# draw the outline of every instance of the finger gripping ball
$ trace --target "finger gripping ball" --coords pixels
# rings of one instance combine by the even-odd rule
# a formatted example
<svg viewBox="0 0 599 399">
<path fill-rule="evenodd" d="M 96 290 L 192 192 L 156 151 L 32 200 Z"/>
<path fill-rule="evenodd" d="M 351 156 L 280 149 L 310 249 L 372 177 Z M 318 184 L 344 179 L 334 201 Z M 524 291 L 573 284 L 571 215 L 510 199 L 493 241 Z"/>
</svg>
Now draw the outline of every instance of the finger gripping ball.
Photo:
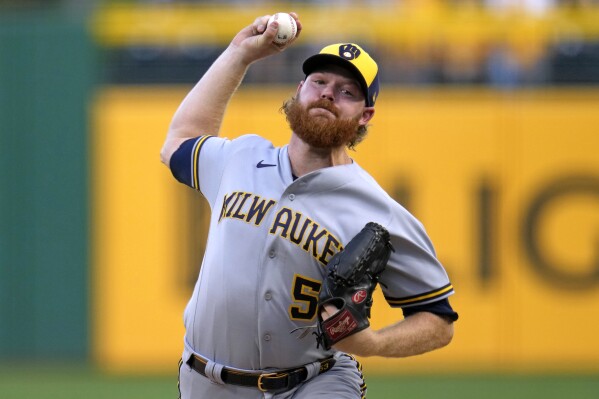
<svg viewBox="0 0 599 399">
<path fill-rule="evenodd" d="M 271 16 L 267 24 L 270 25 L 274 21 L 278 21 L 278 30 L 273 42 L 280 45 L 285 44 L 291 40 L 296 36 L 297 32 L 297 25 L 295 20 L 290 14 L 286 13 L 279 12 Z"/>
</svg>

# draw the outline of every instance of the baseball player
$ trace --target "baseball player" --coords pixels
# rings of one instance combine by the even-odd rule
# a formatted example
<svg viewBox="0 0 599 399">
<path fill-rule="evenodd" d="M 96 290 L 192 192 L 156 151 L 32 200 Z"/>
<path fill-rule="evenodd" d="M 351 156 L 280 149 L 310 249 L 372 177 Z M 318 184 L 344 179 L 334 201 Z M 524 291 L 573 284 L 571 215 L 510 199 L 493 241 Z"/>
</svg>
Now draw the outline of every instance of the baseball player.
<svg viewBox="0 0 599 399">
<path fill-rule="evenodd" d="M 272 43 L 278 27 L 276 23 L 267 26 L 268 14 L 241 30 L 181 103 L 174 116 L 161 153 L 162 162 L 168 166 L 177 180 L 202 193 L 212 209 L 208 239 L 199 277 L 183 316 L 186 330 L 179 376 L 181 398 L 365 398 L 366 387 L 359 364 L 351 354 L 363 356 L 404 357 L 424 353 L 447 345 L 453 337 L 453 322 L 458 318 L 447 299 L 454 290 L 421 223 L 390 197 L 346 152 L 363 140 L 375 111 L 374 107 L 379 89 L 377 64 L 363 48 L 350 42 L 330 45 L 303 62 L 304 80 L 299 83 L 296 94 L 282 106 L 291 129 L 289 144 L 277 148 L 259 135 L 247 134 L 231 141 L 218 135 L 226 106 L 252 63 L 286 50 L 294 41 L 281 46 Z M 388 305 L 403 309 L 404 319 L 382 329 L 373 331 L 368 322 L 372 291 L 378 280 Z M 294 12 L 299 34 L 303 25 Z"/>
</svg>

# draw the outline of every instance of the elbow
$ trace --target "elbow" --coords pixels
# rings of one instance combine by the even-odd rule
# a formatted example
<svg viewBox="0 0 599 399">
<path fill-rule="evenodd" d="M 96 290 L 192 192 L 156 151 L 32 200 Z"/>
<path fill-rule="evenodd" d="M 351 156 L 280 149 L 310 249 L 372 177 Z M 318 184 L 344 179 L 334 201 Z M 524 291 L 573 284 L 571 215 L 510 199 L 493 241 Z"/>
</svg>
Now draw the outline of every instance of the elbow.
<svg viewBox="0 0 599 399">
<path fill-rule="evenodd" d="M 440 348 L 447 346 L 452 342 L 454 334 L 454 327 L 453 322 L 449 322 L 443 319 L 444 325 L 438 332 L 438 343 Z"/>
<path fill-rule="evenodd" d="M 179 147 L 183 140 L 175 138 L 167 138 L 164 143 L 160 151 L 160 156 L 161 162 L 165 165 L 170 168 L 170 161 L 173 154 Z"/>
<path fill-rule="evenodd" d="M 170 130 L 161 149 L 160 154 L 160 159 L 163 164 L 170 168 L 170 162 L 173 155 L 179 148 L 184 142 L 195 137 L 191 136 L 178 137 L 179 133 L 174 133 Z M 170 137 L 175 136 L 177 137 Z"/>
<path fill-rule="evenodd" d="M 162 163 L 168 167 L 170 163 L 170 158 L 172 154 L 168 152 L 170 151 L 167 150 L 166 142 L 161 149 L 160 152 L 160 159 Z"/>
</svg>

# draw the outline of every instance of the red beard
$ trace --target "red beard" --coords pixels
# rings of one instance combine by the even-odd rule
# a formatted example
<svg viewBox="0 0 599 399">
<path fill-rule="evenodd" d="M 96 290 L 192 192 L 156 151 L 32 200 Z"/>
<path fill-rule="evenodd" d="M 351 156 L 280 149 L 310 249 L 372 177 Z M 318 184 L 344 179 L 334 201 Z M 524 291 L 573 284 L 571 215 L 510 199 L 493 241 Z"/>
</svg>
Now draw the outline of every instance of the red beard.
<svg viewBox="0 0 599 399">
<path fill-rule="evenodd" d="M 329 100 L 320 99 L 304 107 L 296 98 L 292 98 L 285 102 L 282 108 L 286 115 L 287 120 L 293 132 L 303 141 L 313 147 L 326 149 L 335 148 L 340 146 L 347 145 L 357 137 L 359 126 L 359 116 L 352 119 L 327 119 L 323 117 L 314 117 L 309 114 L 310 109 L 317 108 L 322 108 L 329 111 L 338 117 L 339 113 L 338 111 Z"/>
</svg>

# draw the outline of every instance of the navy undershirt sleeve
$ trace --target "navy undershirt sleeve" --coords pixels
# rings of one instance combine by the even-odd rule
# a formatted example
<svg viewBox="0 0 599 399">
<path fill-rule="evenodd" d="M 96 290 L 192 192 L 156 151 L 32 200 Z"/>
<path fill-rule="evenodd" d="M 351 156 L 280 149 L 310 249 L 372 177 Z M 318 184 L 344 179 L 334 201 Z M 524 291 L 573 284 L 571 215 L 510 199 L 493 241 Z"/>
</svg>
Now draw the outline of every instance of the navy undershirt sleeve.
<svg viewBox="0 0 599 399">
<path fill-rule="evenodd" d="M 189 186 L 192 186 L 192 158 L 191 154 L 193 150 L 194 145 L 199 138 L 193 138 L 183 142 L 177 150 L 172 154 L 169 166 L 172 174 L 178 181 Z"/>
<path fill-rule="evenodd" d="M 442 316 L 447 318 L 453 322 L 457 320 L 459 316 L 452 308 L 447 298 L 441 300 L 426 304 L 410 307 L 402 308 L 405 317 L 408 317 L 416 313 L 421 312 L 428 312 Z"/>
</svg>

